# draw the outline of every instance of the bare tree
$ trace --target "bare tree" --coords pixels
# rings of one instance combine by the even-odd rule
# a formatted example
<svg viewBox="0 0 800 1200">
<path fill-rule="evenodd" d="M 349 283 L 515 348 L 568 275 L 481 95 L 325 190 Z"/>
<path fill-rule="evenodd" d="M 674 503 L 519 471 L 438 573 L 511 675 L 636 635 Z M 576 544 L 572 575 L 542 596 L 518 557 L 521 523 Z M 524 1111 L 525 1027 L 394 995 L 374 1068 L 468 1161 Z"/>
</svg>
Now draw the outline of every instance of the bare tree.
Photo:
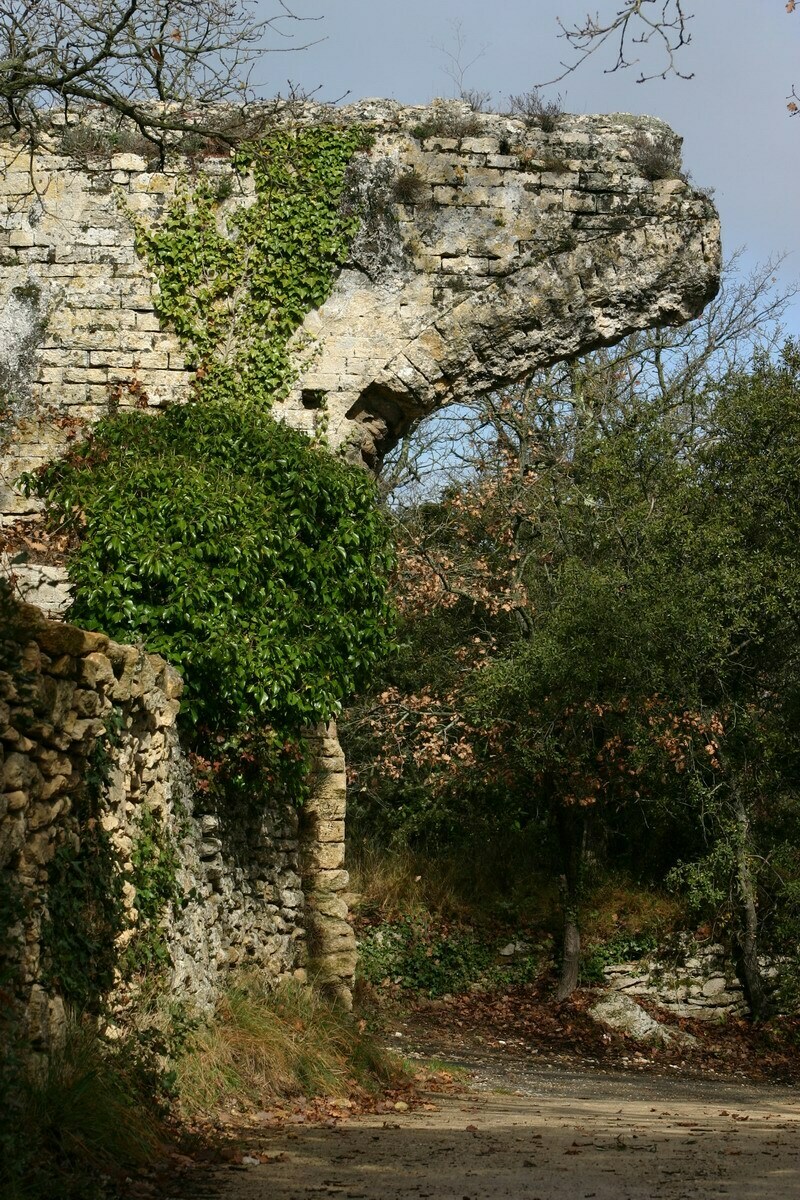
<svg viewBox="0 0 800 1200">
<path fill-rule="evenodd" d="M 578 23 L 571 25 L 558 18 L 561 35 L 576 53 L 576 57 L 571 63 L 561 63 L 563 70 L 552 82 L 558 82 L 573 72 L 609 42 L 614 47 L 615 61 L 606 71 L 611 72 L 639 65 L 639 55 L 642 49 L 654 47 L 659 57 L 658 67 L 646 71 L 640 67 L 638 82 L 675 75 L 687 79 L 693 76 L 680 70 L 677 54 L 692 41 L 688 25 L 693 16 L 685 10 L 684 0 L 627 0 L 613 16 L 603 18 L 589 14 Z"/>
<path fill-rule="evenodd" d="M 782 317 L 800 289 L 800 282 L 781 286 L 776 281 L 784 256 L 768 260 L 747 273 L 740 270 L 741 251 L 736 251 L 725 265 L 720 292 L 699 317 L 678 327 L 665 327 L 632 334 L 613 347 L 599 350 L 572 362 L 558 364 L 535 374 L 528 382 L 482 396 L 472 403 L 449 405 L 414 426 L 384 462 L 380 482 L 390 507 L 401 509 L 438 496 L 449 484 L 466 479 L 496 440 L 510 440 L 518 454 L 523 430 L 537 426 L 530 413 L 537 394 L 543 396 L 543 414 L 550 413 L 555 396 L 561 396 L 577 421 L 583 419 L 583 404 L 602 395 L 613 419 L 616 401 L 629 405 L 635 395 L 673 414 L 676 438 L 693 445 L 707 428 L 702 398 L 712 393 L 715 381 L 736 370 L 746 370 L 756 353 L 775 354 L 785 339 Z"/>
<path fill-rule="evenodd" d="M 283 0 L 276 0 L 279 10 L 267 18 L 258 17 L 254 0 L 0 0 L 0 104 L 8 125 L 34 143 L 49 110 L 55 105 L 67 112 L 76 105 L 98 106 L 130 121 L 146 137 L 163 149 L 166 131 L 214 130 L 210 106 L 246 97 L 253 65 L 265 51 L 264 40 L 271 35 L 287 42 L 269 49 L 298 49 L 292 27 L 304 18 L 297 17 Z"/>
<path fill-rule="evenodd" d="M 637 83 L 672 75 L 685 79 L 693 78 L 693 73 L 684 71 L 681 64 L 681 52 L 691 43 L 692 37 L 689 25 L 694 16 L 687 9 L 685 0 L 626 0 L 613 15 L 602 17 L 599 12 L 572 24 L 558 19 L 561 34 L 575 54 L 573 60 L 561 64 L 562 71 L 548 82 L 556 84 L 575 71 L 590 57 L 607 45 L 612 46 L 614 57 L 606 72 L 611 73 L 632 67 L 638 68 Z M 787 100 L 787 106 L 792 116 L 800 112 L 800 98 L 794 86 Z M 655 57 L 654 65 L 644 67 L 640 60 L 643 52 Z M 786 12 L 792 15 L 796 10 L 796 0 L 784 0 Z"/>
</svg>

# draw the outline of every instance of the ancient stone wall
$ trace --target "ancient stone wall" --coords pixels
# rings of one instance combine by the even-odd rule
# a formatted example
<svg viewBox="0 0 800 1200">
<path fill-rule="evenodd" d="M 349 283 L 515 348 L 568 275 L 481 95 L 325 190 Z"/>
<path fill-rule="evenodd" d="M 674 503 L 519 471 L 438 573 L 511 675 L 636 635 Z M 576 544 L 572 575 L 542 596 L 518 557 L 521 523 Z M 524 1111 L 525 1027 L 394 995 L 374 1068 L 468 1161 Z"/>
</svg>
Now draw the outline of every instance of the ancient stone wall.
<svg viewBox="0 0 800 1200">
<path fill-rule="evenodd" d="M 165 661 L 136 647 L 116 645 L 105 636 L 44 619 L 36 608 L 22 607 L 13 611 L 15 653 L 9 641 L 0 678 L 0 889 L 4 919 L 2 977 L 25 1020 L 32 1045 L 45 1045 L 62 1018 L 65 987 L 47 949 L 47 922 L 63 918 L 63 908 L 51 912 L 60 880 L 69 886 L 76 937 L 121 962 L 142 940 L 149 948 L 139 968 L 146 974 L 161 972 L 165 986 L 193 1008 L 210 1006 L 228 969 L 255 966 L 276 981 L 290 974 L 304 979 L 309 966 L 346 1003 L 355 965 L 354 939 L 346 918 L 344 854 L 344 764 L 332 729 L 316 734 L 314 793 L 301 832 L 296 808 L 282 803 L 272 811 L 227 815 L 200 810 L 175 727 L 183 681 Z M 137 884 L 145 886 L 136 866 L 145 836 L 174 867 L 174 895 L 159 908 L 157 921 L 143 922 Z M 92 867 L 109 850 L 107 893 L 94 896 L 80 889 L 83 876 L 100 877 Z M 118 973 L 113 991 L 118 1002 L 125 1001 L 126 983 Z M 310 909 L 311 963 L 306 945 L 306 904 Z M 117 920 L 112 919 L 116 893 L 121 904 Z"/>
<path fill-rule="evenodd" d="M 642 996 L 652 1000 L 676 1016 L 705 1020 L 721 1019 L 728 1016 L 741 1016 L 749 1013 L 748 1005 L 730 953 L 719 943 L 692 944 L 686 937 L 672 960 L 646 959 L 638 962 L 609 965 L 603 972 L 605 980 L 612 991 L 634 997 Z M 764 958 L 759 962 L 768 988 L 776 985 L 778 972 L 776 964 Z"/>
<path fill-rule="evenodd" d="M 459 103 L 412 109 L 388 101 L 366 101 L 336 111 L 311 105 L 291 110 L 291 121 L 358 123 L 373 131 L 374 145 L 353 159 L 345 203 L 360 215 L 360 230 L 328 300 L 308 316 L 292 341 L 295 384 L 276 412 L 292 425 L 310 432 L 323 420 L 331 447 L 350 446 L 373 468 L 412 418 L 522 377 L 537 367 L 619 339 L 632 330 L 695 316 L 719 285 L 719 230 L 715 209 L 680 174 L 680 140 L 662 122 L 624 115 L 560 117 L 552 131 L 505 115 L 472 113 Z M 156 228 L 176 194 L 204 175 L 220 188 L 219 223 L 235 237 L 228 219 L 253 197 L 252 179 L 234 173 L 228 153 L 213 148 L 194 158 L 171 156 L 165 166 L 135 154 L 95 150 L 80 162 L 68 152 L 75 139 L 55 119 L 52 135 L 32 161 L 15 146 L 0 147 L 0 410 L 4 410 L 6 447 L 0 465 L 0 512 L 7 520 L 34 508 L 13 486 L 19 473 L 51 459 L 79 430 L 113 405 L 155 407 L 186 396 L 191 380 L 180 344 L 154 314 L 154 281 L 134 245 L 134 218 Z"/>
<path fill-rule="evenodd" d="M 353 157 L 343 204 L 360 219 L 348 258 L 324 304 L 309 314 L 291 341 L 292 384 L 275 415 L 377 470 L 384 454 L 416 417 L 521 378 L 540 366 L 616 341 L 631 331 L 695 316 L 719 286 L 719 228 L 714 206 L 680 174 L 680 141 L 662 122 L 627 116 L 558 118 L 553 129 L 504 115 L 472 113 L 460 102 L 408 109 L 390 101 L 367 101 L 339 110 L 308 105 L 270 114 L 275 122 L 360 124 L 372 132 L 372 146 Z M 260 963 L 273 977 L 311 965 L 346 1002 L 355 961 L 343 865 L 344 765 L 333 728 L 319 732 L 315 792 L 298 825 L 293 810 L 232 822 L 195 810 L 175 730 L 180 681 L 166 664 L 142 651 L 51 623 L 27 608 L 24 662 L 31 681 L 21 693 L 7 671 L 0 727 L 3 778 L 0 864 L 8 890 L 22 893 L 17 993 L 43 1037 L 58 990 L 40 946 L 58 847 L 82 845 L 75 804 L 93 776 L 98 744 L 113 713 L 121 720 L 102 799 L 102 823 L 129 876 L 144 817 L 159 822 L 178 851 L 181 898 L 163 919 L 170 986 L 204 1004 L 229 965 Z M 193 379 L 177 337 L 156 317 L 156 284 L 135 246 L 135 221 L 157 229 L 176 195 L 205 177 L 215 190 L 219 231 L 235 238 L 231 216 L 254 199 L 253 180 L 234 171 L 229 153 L 212 144 L 162 163 L 115 149 L 101 136 L 80 138 L 55 115 L 50 133 L 32 158 L 17 145 L 0 146 L 0 523 L 10 524 L 37 509 L 16 484 L 18 476 L 51 460 L 110 408 L 157 408 L 187 398 Z M 3 568 L 27 598 L 57 615 L 68 601 L 63 573 L 19 548 L 12 536 Z M 136 894 L 128 877 L 120 948 L 136 939 Z"/>
</svg>

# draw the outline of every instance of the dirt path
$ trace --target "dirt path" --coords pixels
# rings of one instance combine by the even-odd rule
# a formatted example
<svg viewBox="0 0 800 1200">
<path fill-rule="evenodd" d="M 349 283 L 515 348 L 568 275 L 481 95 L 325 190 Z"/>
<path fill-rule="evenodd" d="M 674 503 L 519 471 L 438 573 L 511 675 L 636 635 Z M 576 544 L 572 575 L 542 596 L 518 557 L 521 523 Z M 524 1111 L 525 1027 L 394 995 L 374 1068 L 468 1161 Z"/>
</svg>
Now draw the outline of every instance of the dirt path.
<svg viewBox="0 0 800 1200">
<path fill-rule="evenodd" d="M 301 1126 L 267 1130 L 250 1138 L 253 1153 L 268 1161 L 214 1171 L 194 1197 L 216 1195 L 222 1200 L 316 1200 L 333 1196 L 349 1200 L 546 1200 L 717 1200 L 800 1200 L 800 1104 L 797 1093 L 783 1087 L 551 1068 L 517 1058 L 487 1054 L 478 1062 L 463 1095 L 428 1098 L 435 1110 L 356 1118 L 341 1126 Z"/>
</svg>

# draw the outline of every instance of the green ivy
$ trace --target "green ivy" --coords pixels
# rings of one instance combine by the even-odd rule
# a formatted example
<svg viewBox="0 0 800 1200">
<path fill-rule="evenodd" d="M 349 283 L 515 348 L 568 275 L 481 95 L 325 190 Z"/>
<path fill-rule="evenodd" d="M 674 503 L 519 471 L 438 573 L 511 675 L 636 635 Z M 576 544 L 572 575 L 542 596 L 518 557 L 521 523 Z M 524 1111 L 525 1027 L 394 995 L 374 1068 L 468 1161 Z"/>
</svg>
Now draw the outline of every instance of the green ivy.
<svg viewBox="0 0 800 1200">
<path fill-rule="evenodd" d="M 254 750 L 253 732 L 271 727 L 270 739 L 256 738 L 256 766 L 288 780 L 299 773 L 301 729 L 334 716 L 386 647 L 391 625 L 386 583 L 391 564 L 388 531 L 371 480 L 268 416 L 268 409 L 291 385 L 287 342 L 309 310 L 324 303 L 358 222 L 343 202 L 347 166 L 364 141 L 364 129 L 325 128 L 281 130 L 239 152 L 234 168 L 255 187 L 253 202 L 222 220 L 220 191 L 207 179 L 177 198 L 162 225 L 153 231 L 137 224 L 137 243 L 158 278 L 157 312 L 176 332 L 195 371 L 194 400 L 156 417 L 141 411 L 113 415 L 96 425 L 89 439 L 38 475 L 25 478 L 25 487 L 43 498 L 52 520 L 75 528 L 80 542 L 69 567 L 77 592 L 70 618 L 122 641 L 140 641 L 175 664 L 186 676 L 182 719 L 200 759 L 217 766 L 221 742 L 230 750 L 224 772 L 232 792 L 252 794 L 247 767 Z"/>
<path fill-rule="evenodd" d="M 80 522 L 80 544 L 69 566 L 78 594 L 70 618 L 125 642 L 141 641 L 183 670 L 185 677 L 183 720 L 217 735 L 263 723 L 288 733 L 333 716 L 384 650 L 390 621 L 385 579 L 391 563 L 388 528 L 377 507 L 374 483 L 360 470 L 347 466 L 297 432 L 271 420 L 251 406 L 204 401 L 169 408 L 159 418 L 131 412 L 100 422 L 91 438 L 37 477 L 37 488 L 55 522 Z"/>
<path fill-rule="evenodd" d="M 285 395 L 291 379 L 287 343 L 307 312 L 323 304 L 357 227 L 358 217 L 342 205 L 347 168 L 356 150 L 364 145 L 365 130 L 322 127 L 303 130 L 279 130 L 239 151 L 233 163 L 240 180 L 251 179 L 256 192 L 252 205 L 235 208 L 224 222 L 220 209 L 226 192 L 208 178 L 177 197 L 160 229 L 153 230 L 136 221 L 137 246 L 159 281 L 155 311 L 176 333 L 196 374 L 197 391 L 205 398 L 237 402 L 243 398 L 266 409 Z"/>
<path fill-rule="evenodd" d="M 143 809 L 138 815 L 130 859 L 132 869 L 130 880 L 135 889 L 135 905 L 137 916 L 134 936 L 125 948 L 123 962 L 127 973 L 158 970 L 167 966 L 170 960 L 162 923 L 167 909 L 180 902 L 183 896 L 177 877 L 179 859 L 176 847 L 162 819 L 151 809 Z"/>
<path fill-rule="evenodd" d="M 99 1012 L 103 999 L 113 985 L 117 959 L 116 938 L 125 926 L 122 873 L 118 853 L 101 823 L 102 785 L 110 761 L 109 742 L 113 744 L 113 734 L 96 742 L 88 764 L 86 788 L 74 800 L 74 814 L 80 826 L 79 838 L 66 837 L 57 848 L 48 870 L 47 918 L 42 927 L 42 948 L 46 982 L 78 1011 Z"/>
<path fill-rule="evenodd" d="M 621 933 L 602 944 L 594 947 L 581 965 L 581 978 L 584 983 L 602 982 L 604 978 L 604 971 L 606 967 L 633 961 L 638 961 L 658 951 L 658 939 L 651 933 Z"/>
</svg>

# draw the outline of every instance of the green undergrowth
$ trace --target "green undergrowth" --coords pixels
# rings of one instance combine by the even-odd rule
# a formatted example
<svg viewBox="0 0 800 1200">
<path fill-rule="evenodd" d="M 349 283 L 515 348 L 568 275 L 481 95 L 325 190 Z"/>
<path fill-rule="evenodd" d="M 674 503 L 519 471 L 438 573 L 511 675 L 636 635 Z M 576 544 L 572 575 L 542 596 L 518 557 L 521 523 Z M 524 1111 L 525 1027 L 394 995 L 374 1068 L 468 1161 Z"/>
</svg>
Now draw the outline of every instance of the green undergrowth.
<svg viewBox="0 0 800 1200">
<path fill-rule="evenodd" d="M 316 1098 L 356 1099 L 409 1083 L 412 1075 L 400 1057 L 382 1048 L 360 1017 L 347 1013 L 310 987 L 290 982 L 272 989 L 254 972 L 238 976 L 220 999 L 213 1017 L 204 1021 L 157 994 L 144 998 L 129 1023 L 112 1038 L 102 1037 L 94 1020 L 70 1016 L 63 1041 L 47 1059 L 24 1057 L 6 1039 L 0 1067 L 0 1195 L 6 1200 L 110 1200 L 119 1195 L 125 1180 L 158 1163 L 169 1146 L 188 1144 L 190 1123 L 199 1116 L 213 1124 L 219 1116 Z"/>
<path fill-rule="evenodd" d="M 384 648 L 388 613 L 385 579 L 391 559 L 385 520 L 376 507 L 373 481 L 252 406 L 201 402 L 170 408 L 157 418 L 133 412 L 99 423 L 90 438 L 38 476 L 37 487 L 54 522 L 74 524 L 81 541 L 69 564 L 78 591 L 70 618 L 126 642 L 141 641 L 180 668 L 186 680 L 182 719 L 218 734 L 260 723 L 291 731 L 332 717 Z"/>
<path fill-rule="evenodd" d="M 255 1106 L 261 1108 L 284 1099 L 321 1096 L 346 1097 L 358 1092 L 375 1092 L 405 1080 L 405 1069 L 400 1059 L 383 1049 L 364 1028 L 364 1022 L 347 1013 L 312 988 L 290 982 L 271 990 L 256 973 L 242 975 L 219 1001 L 214 1017 L 191 1034 L 176 1069 L 176 1085 L 182 1110 L 188 1114 L 209 1114 L 220 1108 Z"/>
<path fill-rule="evenodd" d="M 0 1125 L 0 1195 L 6 1200 L 102 1200 L 119 1194 L 118 1185 L 128 1176 L 157 1161 L 167 1141 L 167 1130 L 151 1095 L 150 1080 L 140 1076 L 141 1054 L 129 1038 L 107 1043 L 90 1024 L 72 1017 L 67 1023 L 63 1044 L 44 1057 L 23 1065 L 21 1059 L 6 1058 L 2 1074 L 3 1110 Z"/>
<path fill-rule="evenodd" d="M 530 849 L 513 837 L 484 846 L 480 855 L 469 846 L 433 853 L 400 846 L 384 847 L 369 839 L 351 847 L 351 882 L 358 896 L 359 978 L 369 986 L 435 998 L 477 989 L 493 991 L 542 979 L 554 970 L 562 917 L 558 890 L 551 876 L 532 863 Z M 600 982 L 604 966 L 634 960 L 673 946 L 675 931 L 687 927 L 687 914 L 675 898 L 622 877 L 600 877 L 587 885 L 580 912 L 584 951 L 580 982 L 587 984 Z"/>
<path fill-rule="evenodd" d="M 500 951 L 504 943 L 485 929 L 477 930 L 461 924 L 442 923 L 434 918 L 417 916 L 396 919 L 362 929 L 359 941 L 359 972 L 364 982 L 373 986 L 392 987 L 423 994 L 431 998 L 461 993 L 473 987 L 492 989 L 535 981 L 540 973 L 547 948 L 541 945 L 532 946 L 525 942 L 514 942 L 513 961 L 505 961 Z"/>
</svg>

